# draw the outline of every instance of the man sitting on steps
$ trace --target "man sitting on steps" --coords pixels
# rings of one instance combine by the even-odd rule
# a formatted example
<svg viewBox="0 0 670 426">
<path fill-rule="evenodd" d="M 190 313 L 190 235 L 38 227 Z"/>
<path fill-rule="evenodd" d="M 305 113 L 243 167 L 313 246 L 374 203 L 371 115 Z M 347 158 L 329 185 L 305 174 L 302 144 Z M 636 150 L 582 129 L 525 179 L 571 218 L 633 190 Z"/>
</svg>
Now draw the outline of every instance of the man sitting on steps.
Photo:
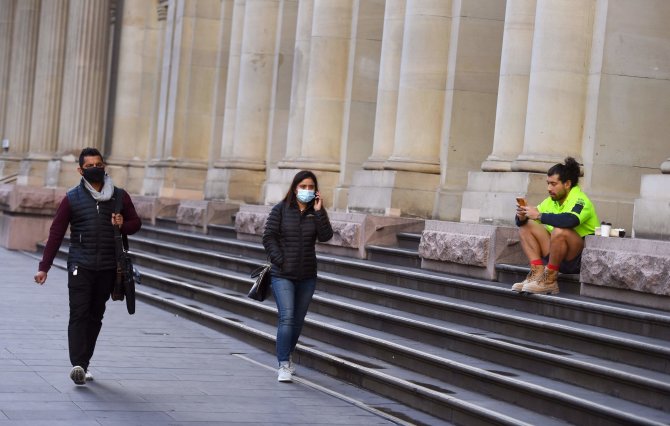
<svg viewBox="0 0 670 426">
<path fill-rule="evenodd" d="M 515 220 L 519 230 L 521 246 L 530 263 L 530 272 L 525 280 L 512 286 L 512 291 L 534 293 L 559 294 L 557 278 L 559 272 L 572 274 L 580 272 L 581 258 L 585 236 L 593 234 L 599 222 L 594 206 L 578 185 L 580 166 L 573 157 L 567 157 L 564 164 L 556 164 L 547 171 L 547 187 L 549 196 L 536 207 L 531 206 L 517 205 Z"/>
</svg>

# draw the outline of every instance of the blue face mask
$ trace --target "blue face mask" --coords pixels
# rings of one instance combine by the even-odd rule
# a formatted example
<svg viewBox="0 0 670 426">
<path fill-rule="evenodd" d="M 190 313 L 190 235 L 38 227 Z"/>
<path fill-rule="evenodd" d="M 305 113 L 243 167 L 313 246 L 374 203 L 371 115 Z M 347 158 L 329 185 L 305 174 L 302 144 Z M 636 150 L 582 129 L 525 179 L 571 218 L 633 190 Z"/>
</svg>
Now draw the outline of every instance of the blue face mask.
<svg viewBox="0 0 670 426">
<path fill-rule="evenodd" d="M 298 189 L 297 194 L 297 198 L 300 202 L 304 203 L 308 203 L 312 201 L 315 197 L 315 191 L 313 190 L 302 189 Z"/>
</svg>

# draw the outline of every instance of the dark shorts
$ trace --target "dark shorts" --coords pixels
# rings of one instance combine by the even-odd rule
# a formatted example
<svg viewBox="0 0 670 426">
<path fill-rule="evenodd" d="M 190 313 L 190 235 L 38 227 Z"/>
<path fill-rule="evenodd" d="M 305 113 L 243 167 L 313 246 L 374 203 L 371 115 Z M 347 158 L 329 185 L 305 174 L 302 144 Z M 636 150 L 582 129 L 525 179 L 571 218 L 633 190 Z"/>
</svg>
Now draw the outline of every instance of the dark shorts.
<svg viewBox="0 0 670 426">
<path fill-rule="evenodd" d="M 559 272 L 566 274 L 580 274 L 581 263 L 582 253 L 581 251 L 574 259 L 562 261 L 559 267 Z M 544 265 L 548 264 L 549 259 L 549 255 L 542 258 Z"/>
</svg>

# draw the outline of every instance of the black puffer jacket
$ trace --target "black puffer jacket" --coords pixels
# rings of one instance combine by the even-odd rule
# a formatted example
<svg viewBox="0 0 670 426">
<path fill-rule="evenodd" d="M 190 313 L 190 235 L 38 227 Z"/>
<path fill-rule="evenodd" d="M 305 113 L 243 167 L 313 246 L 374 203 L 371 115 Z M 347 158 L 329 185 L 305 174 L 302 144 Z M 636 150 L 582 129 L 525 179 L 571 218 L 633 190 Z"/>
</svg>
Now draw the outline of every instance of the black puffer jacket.
<svg viewBox="0 0 670 426">
<path fill-rule="evenodd" d="M 276 276 L 293 280 L 298 280 L 317 277 L 317 266 L 315 245 L 316 241 L 325 242 L 332 238 L 333 231 L 325 209 L 317 211 L 310 207 L 301 214 L 296 204 L 287 205 L 282 201 L 273 207 L 267 219 L 263 236 L 263 244 L 273 266 L 271 272 L 272 276 Z"/>
<path fill-rule="evenodd" d="M 116 269 L 116 258 L 114 230 L 111 220 L 116 201 L 116 196 L 122 196 L 121 192 L 115 192 L 111 200 L 97 202 L 85 187 L 83 182 L 68 191 L 67 195 L 71 211 L 70 228 L 70 243 L 68 259 L 68 265 L 76 265 L 93 270 Z"/>
</svg>

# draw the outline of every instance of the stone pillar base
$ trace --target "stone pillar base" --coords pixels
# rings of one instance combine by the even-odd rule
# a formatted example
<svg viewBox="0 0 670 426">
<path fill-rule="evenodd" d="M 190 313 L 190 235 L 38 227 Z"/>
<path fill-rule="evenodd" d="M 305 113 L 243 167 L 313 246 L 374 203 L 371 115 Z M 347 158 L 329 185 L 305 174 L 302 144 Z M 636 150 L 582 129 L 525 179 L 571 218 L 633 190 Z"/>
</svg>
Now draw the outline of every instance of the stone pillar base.
<svg viewBox="0 0 670 426">
<path fill-rule="evenodd" d="M 208 225 L 229 225 L 233 223 L 233 217 L 239 209 L 239 205 L 218 201 L 184 200 L 180 202 L 176 215 L 176 221 L 178 225 L 178 229 L 199 232 L 207 234 Z"/>
<path fill-rule="evenodd" d="M 207 170 L 204 164 L 198 163 L 180 163 L 170 161 L 153 164 L 147 167 L 141 192 L 145 195 L 157 196 L 170 198 L 191 199 L 204 199 L 204 192 L 202 188 L 202 182 L 206 181 Z"/>
<path fill-rule="evenodd" d="M 527 264 L 528 261 L 522 251 L 516 227 L 499 227 L 484 225 L 431 220 L 426 222 L 419 248 L 423 269 L 432 270 L 488 280 L 497 280 L 497 273 L 495 267 L 496 263 L 519 264 Z"/>
<path fill-rule="evenodd" d="M 326 243 L 317 243 L 316 247 L 318 252 L 326 253 L 363 259 L 367 258 L 366 246 L 371 244 L 382 245 L 394 245 L 397 241 L 397 232 L 420 232 L 424 226 L 424 220 L 370 215 L 359 213 L 329 212 L 329 216 L 334 233 L 333 238 Z M 238 239 L 260 242 L 264 230 L 265 222 L 272 206 L 242 205 L 235 218 L 235 223 Z"/>
<path fill-rule="evenodd" d="M 352 186 L 349 190 L 348 205 L 350 211 L 384 215 L 391 210 L 402 216 L 432 217 L 435 200 L 435 192 L 439 185 L 440 175 L 415 172 L 387 170 L 362 170 L 354 174 Z"/>
<path fill-rule="evenodd" d="M 175 198 L 164 198 L 153 196 L 132 195 L 132 199 L 137 213 L 144 223 L 155 225 L 157 218 L 161 218 L 176 219 L 178 207 L 179 207 L 180 200 Z"/>
<path fill-rule="evenodd" d="M 214 168 L 207 171 L 205 191 L 205 198 L 224 200 L 234 203 L 249 203 L 256 204 L 262 202 L 262 189 L 266 176 L 265 171 L 242 169 L 220 168 Z"/>
<path fill-rule="evenodd" d="M 546 185 L 546 173 L 510 172 L 469 172 L 467 188 L 463 195 L 462 205 L 460 213 L 460 221 L 466 223 L 478 223 L 496 225 L 513 225 L 516 208 L 516 197 L 525 196 L 529 204 L 537 205 L 547 196 Z"/>
<path fill-rule="evenodd" d="M 67 155 L 58 160 L 59 165 L 56 169 L 52 163 L 52 167 L 58 171 L 57 186 L 69 188 L 80 184 L 81 176 L 76 169 L 79 167 L 78 158 L 73 155 Z"/>
<path fill-rule="evenodd" d="M 16 158 L 10 157 L 3 154 L 2 157 L 6 157 L 5 158 L 0 159 L 0 179 L 4 179 L 13 177 L 19 173 L 19 169 L 21 158 Z"/>
<path fill-rule="evenodd" d="M 641 183 L 640 198 L 635 200 L 634 204 L 633 221 L 633 236 L 640 238 L 646 238 L 670 241 L 670 193 L 668 189 L 670 186 L 670 175 L 664 174 L 662 175 L 643 175 Z"/>
</svg>

